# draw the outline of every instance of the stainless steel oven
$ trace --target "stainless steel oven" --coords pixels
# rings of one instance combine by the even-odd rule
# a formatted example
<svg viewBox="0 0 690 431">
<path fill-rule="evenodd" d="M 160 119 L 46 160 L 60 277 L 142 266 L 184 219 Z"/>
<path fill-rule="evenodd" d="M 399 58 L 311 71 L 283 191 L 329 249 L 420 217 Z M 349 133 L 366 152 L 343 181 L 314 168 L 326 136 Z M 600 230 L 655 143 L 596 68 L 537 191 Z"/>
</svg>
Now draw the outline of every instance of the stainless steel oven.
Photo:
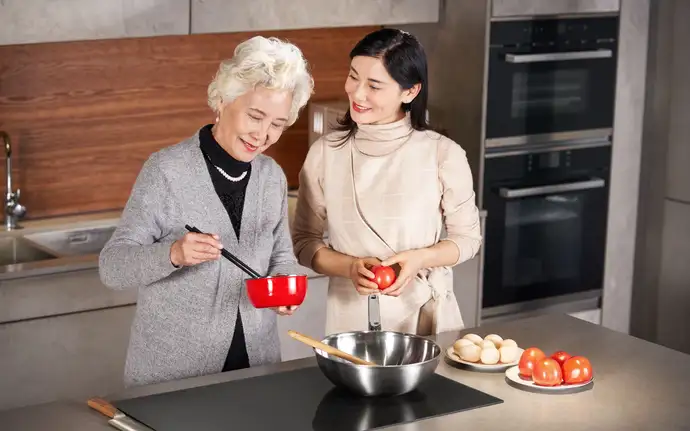
<svg viewBox="0 0 690 431">
<path fill-rule="evenodd" d="M 596 308 L 601 295 L 603 279 L 611 146 L 603 143 L 595 146 L 492 153 L 486 156 L 483 195 L 484 207 L 487 211 L 482 306 L 482 319 L 519 313 L 529 310 L 541 310 L 573 301 L 585 301 L 581 309 Z"/>
<path fill-rule="evenodd" d="M 540 19 L 492 22 L 490 32 L 486 110 L 485 140 L 486 148 L 495 148 L 543 142 L 609 137 L 613 125 L 617 55 L 618 16 L 598 16 L 596 17 Z"/>
</svg>

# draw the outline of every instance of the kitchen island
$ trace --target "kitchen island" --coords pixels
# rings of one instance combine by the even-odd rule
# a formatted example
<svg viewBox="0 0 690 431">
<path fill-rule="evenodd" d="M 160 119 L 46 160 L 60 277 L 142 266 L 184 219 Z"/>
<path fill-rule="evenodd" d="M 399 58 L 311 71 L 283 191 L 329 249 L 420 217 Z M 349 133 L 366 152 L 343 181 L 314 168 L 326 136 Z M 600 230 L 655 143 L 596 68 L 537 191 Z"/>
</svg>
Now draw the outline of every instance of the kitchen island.
<svg viewBox="0 0 690 431">
<path fill-rule="evenodd" d="M 576 430 L 671 430 L 690 429 L 690 397 L 688 393 L 690 378 L 690 356 L 565 315 L 548 315 L 511 322 L 505 322 L 468 329 L 459 333 L 444 333 L 435 338 L 444 350 L 464 334 L 473 332 L 482 335 L 493 333 L 516 340 L 522 348 L 537 346 L 549 354 L 559 349 L 586 356 L 591 360 L 596 380 L 592 389 L 581 393 L 556 395 L 531 393 L 509 386 L 502 373 L 478 373 L 456 368 L 444 359 L 437 369 L 437 373 L 501 399 L 504 403 L 387 428 L 391 430 L 498 430 L 508 429 L 512 431 L 541 429 Z M 105 417 L 87 407 L 85 401 L 64 401 L 0 412 L 0 430 L 106 431 L 112 429 L 106 422 Z M 108 398 L 114 400 L 172 391 L 314 366 L 316 360 L 309 358 L 274 365 L 135 388 Z M 251 430 L 250 424 L 244 424 L 243 429 Z M 283 429 L 291 429 L 288 422 Z"/>
</svg>

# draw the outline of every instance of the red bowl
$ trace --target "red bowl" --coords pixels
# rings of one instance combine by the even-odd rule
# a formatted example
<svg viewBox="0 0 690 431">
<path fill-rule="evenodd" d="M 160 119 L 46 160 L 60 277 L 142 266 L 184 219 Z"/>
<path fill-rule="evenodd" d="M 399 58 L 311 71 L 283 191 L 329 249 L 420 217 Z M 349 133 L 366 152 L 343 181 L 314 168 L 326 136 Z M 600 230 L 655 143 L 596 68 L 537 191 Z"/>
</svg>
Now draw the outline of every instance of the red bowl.
<svg viewBox="0 0 690 431">
<path fill-rule="evenodd" d="M 307 287 L 307 275 L 281 275 L 279 276 L 271 276 L 253 279 L 246 279 L 245 282 L 249 299 L 255 308 L 264 308 L 284 306 L 297 306 L 302 304 L 306 295 Z"/>
</svg>

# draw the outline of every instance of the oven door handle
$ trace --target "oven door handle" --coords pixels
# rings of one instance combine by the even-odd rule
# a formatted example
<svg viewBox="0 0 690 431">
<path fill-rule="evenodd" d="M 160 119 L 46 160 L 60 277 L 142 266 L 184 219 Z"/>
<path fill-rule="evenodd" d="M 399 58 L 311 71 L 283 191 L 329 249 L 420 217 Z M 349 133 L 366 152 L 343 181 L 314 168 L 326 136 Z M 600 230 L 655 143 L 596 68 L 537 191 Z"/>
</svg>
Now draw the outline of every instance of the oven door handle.
<svg viewBox="0 0 690 431">
<path fill-rule="evenodd" d="M 605 187 L 605 180 L 597 177 L 588 180 L 563 184 L 549 185 L 516 189 L 504 188 L 500 188 L 499 191 L 500 196 L 507 199 L 511 199 L 549 194 L 586 190 Z"/>
<path fill-rule="evenodd" d="M 531 63 L 540 62 L 563 61 L 572 60 L 593 59 L 610 58 L 613 56 L 613 52 L 608 49 L 601 49 L 603 50 L 579 51 L 571 52 L 553 53 L 531 54 L 506 54 L 505 58 L 508 63 Z"/>
</svg>

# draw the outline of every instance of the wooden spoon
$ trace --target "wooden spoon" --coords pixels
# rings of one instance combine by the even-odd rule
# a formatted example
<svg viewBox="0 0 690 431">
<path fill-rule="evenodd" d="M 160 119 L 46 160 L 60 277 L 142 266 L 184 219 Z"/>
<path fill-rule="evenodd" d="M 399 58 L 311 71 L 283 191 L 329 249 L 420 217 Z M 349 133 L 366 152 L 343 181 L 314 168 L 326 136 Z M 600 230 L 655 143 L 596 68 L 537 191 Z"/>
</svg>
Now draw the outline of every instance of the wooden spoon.
<svg viewBox="0 0 690 431">
<path fill-rule="evenodd" d="M 349 361 L 359 365 L 364 365 L 375 366 L 378 364 L 354 356 L 328 345 L 293 330 L 289 330 L 288 333 L 291 337 L 310 346 L 323 351 L 329 354 Z"/>
</svg>

